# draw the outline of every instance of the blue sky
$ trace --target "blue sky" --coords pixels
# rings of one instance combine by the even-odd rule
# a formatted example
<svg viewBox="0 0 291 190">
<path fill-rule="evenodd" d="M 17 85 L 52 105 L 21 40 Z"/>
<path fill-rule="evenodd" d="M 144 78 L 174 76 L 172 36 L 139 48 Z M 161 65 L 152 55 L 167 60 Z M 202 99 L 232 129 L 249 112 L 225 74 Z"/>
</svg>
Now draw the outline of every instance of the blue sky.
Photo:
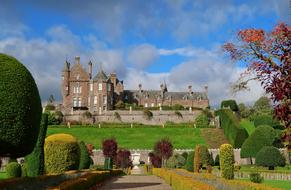
<svg viewBox="0 0 291 190">
<path fill-rule="evenodd" d="M 0 51 L 14 56 L 24 63 L 30 70 L 37 81 L 43 101 L 52 93 L 60 101 L 60 73 L 66 57 L 73 63 L 76 55 L 81 55 L 81 61 L 86 69 L 88 60 L 93 60 L 95 74 L 97 72 L 98 64 L 102 63 L 104 70 L 108 73 L 115 71 L 121 80 L 125 80 L 125 89 L 135 89 L 140 82 L 146 89 L 158 89 L 160 83 L 166 80 L 170 90 L 177 91 L 186 90 L 189 83 L 198 91 L 202 90 L 204 85 L 209 85 L 209 95 L 212 105 L 218 104 L 224 98 L 234 98 L 241 102 L 252 102 L 264 93 L 256 83 L 251 84 L 251 88 L 256 89 L 233 96 L 229 92 L 230 83 L 234 82 L 239 74 L 245 68 L 241 65 L 234 65 L 225 57 L 220 48 L 224 42 L 235 39 L 235 34 L 238 30 L 248 28 L 261 28 L 269 31 L 279 22 L 286 22 L 290 25 L 290 0 L 258 0 L 254 1 L 206 0 L 181 0 L 141 1 L 135 0 L 105 1 L 58 1 L 54 0 L 46 1 L 40 1 L 28 0 L 24 2 L 10 0 L 0 0 Z"/>
</svg>

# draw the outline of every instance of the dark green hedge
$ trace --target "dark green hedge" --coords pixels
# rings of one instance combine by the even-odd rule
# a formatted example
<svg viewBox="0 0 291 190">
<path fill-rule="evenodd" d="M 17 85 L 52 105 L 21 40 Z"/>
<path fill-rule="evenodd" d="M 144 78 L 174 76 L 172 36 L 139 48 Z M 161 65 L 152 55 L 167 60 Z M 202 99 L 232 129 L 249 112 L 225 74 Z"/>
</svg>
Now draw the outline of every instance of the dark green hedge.
<svg viewBox="0 0 291 190">
<path fill-rule="evenodd" d="M 90 163 L 91 161 L 89 153 L 88 153 L 86 144 L 82 141 L 79 142 L 80 152 L 80 157 L 79 170 L 86 169 L 88 169 L 90 167 Z"/>
<path fill-rule="evenodd" d="M 0 54 L 0 122 L 0 156 L 21 157 L 31 153 L 37 140 L 42 110 L 40 96 L 35 81 L 30 73 L 19 61 L 14 58 L 4 54 Z"/>
<path fill-rule="evenodd" d="M 239 109 L 237 104 L 235 100 L 225 100 L 221 102 L 221 108 L 224 108 L 231 107 L 229 108 L 233 111 L 238 111 Z"/>
<path fill-rule="evenodd" d="M 249 137 L 248 136 L 247 130 L 241 127 L 237 118 L 232 112 L 231 110 L 227 109 L 221 109 L 217 111 L 214 113 L 220 117 L 220 120 L 221 126 L 224 130 L 224 134 L 228 140 L 231 145 L 235 148 L 240 148 L 245 140 Z"/>
<path fill-rule="evenodd" d="M 275 130 L 271 127 L 266 125 L 262 125 L 258 127 L 255 130 L 243 144 L 240 153 L 242 158 L 246 158 L 255 157 L 258 152 L 265 146 L 271 146 L 275 139 L 276 134 Z"/>
<path fill-rule="evenodd" d="M 265 146 L 257 153 L 256 158 L 256 165 L 261 166 L 269 167 L 269 169 L 272 169 L 277 166 L 285 166 L 285 159 L 284 157 L 277 148 L 270 146 Z"/>
<path fill-rule="evenodd" d="M 33 152 L 25 157 L 25 161 L 27 164 L 27 175 L 30 177 L 35 177 L 44 173 L 44 143 L 46 135 L 48 124 L 48 116 L 45 112 L 42 116 L 40 130 L 37 142 Z"/>
<path fill-rule="evenodd" d="M 255 127 L 257 127 L 261 125 L 267 125 L 272 126 L 279 125 L 279 123 L 275 121 L 274 120 L 272 116 L 270 115 L 259 115 L 254 118 L 254 123 Z"/>
</svg>

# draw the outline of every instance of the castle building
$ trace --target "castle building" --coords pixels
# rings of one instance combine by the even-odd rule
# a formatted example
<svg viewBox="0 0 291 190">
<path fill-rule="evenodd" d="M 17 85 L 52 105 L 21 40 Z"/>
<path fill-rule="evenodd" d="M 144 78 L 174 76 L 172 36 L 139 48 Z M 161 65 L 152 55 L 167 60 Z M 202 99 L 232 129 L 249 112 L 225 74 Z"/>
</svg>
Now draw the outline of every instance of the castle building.
<svg viewBox="0 0 291 190">
<path fill-rule="evenodd" d="M 108 110 L 113 110 L 116 103 L 120 100 L 127 103 L 139 105 L 145 107 L 149 107 L 172 106 L 178 104 L 187 107 L 194 107 L 205 108 L 209 106 L 209 103 L 207 95 L 207 86 L 204 92 L 193 92 L 191 86 L 188 86 L 188 91 L 184 92 L 168 92 L 166 83 L 160 85 L 160 90 L 143 90 L 141 84 L 139 85 L 137 90 L 124 90 L 124 82 L 118 79 L 116 73 L 112 73 L 107 76 L 100 66 L 96 75 L 93 78 L 92 63 L 93 62 L 89 61 L 87 71 L 85 70 L 80 62 L 80 57 L 75 57 L 75 62 L 72 66 L 68 61 L 65 61 L 62 73 L 62 81 L 61 88 L 63 100 L 62 105 L 62 111 L 66 114 L 71 114 L 78 110 L 87 110 L 94 114 L 97 113 Z"/>
</svg>

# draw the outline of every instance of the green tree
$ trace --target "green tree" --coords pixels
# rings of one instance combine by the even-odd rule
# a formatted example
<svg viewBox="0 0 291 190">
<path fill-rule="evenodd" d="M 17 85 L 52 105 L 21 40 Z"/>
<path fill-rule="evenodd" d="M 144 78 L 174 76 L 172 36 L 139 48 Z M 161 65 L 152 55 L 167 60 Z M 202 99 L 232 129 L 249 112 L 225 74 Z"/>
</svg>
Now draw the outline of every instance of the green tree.
<svg viewBox="0 0 291 190">
<path fill-rule="evenodd" d="M 248 118 L 252 113 L 251 109 L 244 104 L 242 103 L 241 102 L 238 106 L 241 118 Z"/>
<path fill-rule="evenodd" d="M 271 102 L 269 98 L 265 96 L 264 96 L 262 97 L 261 97 L 255 102 L 253 108 L 254 106 L 255 111 L 260 113 L 263 114 L 271 114 L 273 109 L 272 104 L 271 106 Z"/>
<path fill-rule="evenodd" d="M 256 165 L 260 166 L 269 167 L 269 170 L 274 170 L 274 167 L 279 166 L 285 166 L 285 159 L 284 157 L 277 148 L 270 146 L 265 146 L 257 153 L 256 158 Z"/>
<path fill-rule="evenodd" d="M 221 174 L 223 178 L 228 179 L 233 179 L 234 177 L 234 158 L 233 147 L 229 144 L 224 144 L 220 146 L 219 156 L 220 154 L 219 161 L 221 170 Z"/>
<path fill-rule="evenodd" d="M 38 136 L 42 111 L 41 102 L 37 86 L 31 74 L 19 61 L 12 57 L 4 54 L 0 54 L 0 111 L 0 156 L 21 157 L 31 153 L 35 146 Z"/>
<path fill-rule="evenodd" d="M 44 143 L 46 135 L 48 123 L 48 115 L 44 113 L 42 116 L 41 124 L 40 126 L 40 130 L 37 142 L 35 147 L 34 148 L 33 152 L 25 157 L 25 161 L 27 164 L 27 175 L 30 177 L 35 177 L 44 174 Z"/>
<path fill-rule="evenodd" d="M 191 172 L 195 171 L 193 170 L 194 168 L 193 162 L 194 160 L 194 151 L 192 151 L 188 154 L 185 165 L 185 169 Z"/>
<path fill-rule="evenodd" d="M 275 139 L 276 134 L 275 130 L 271 127 L 266 125 L 264 125 L 256 128 L 254 132 L 249 136 L 243 144 L 241 150 L 240 154 L 242 158 L 254 158 L 259 151 L 265 146 L 271 146 Z"/>
</svg>

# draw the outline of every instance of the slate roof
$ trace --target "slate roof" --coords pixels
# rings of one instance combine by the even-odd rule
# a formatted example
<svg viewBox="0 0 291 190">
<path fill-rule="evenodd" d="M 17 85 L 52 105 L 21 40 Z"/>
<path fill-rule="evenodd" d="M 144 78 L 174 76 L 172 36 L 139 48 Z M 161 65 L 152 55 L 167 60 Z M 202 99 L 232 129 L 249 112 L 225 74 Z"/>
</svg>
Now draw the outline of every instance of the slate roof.
<svg viewBox="0 0 291 190">
<path fill-rule="evenodd" d="M 109 78 L 107 76 L 103 70 L 99 70 L 95 77 L 92 79 L 95 81 L 100 81 L 107 82 Z"/>
</svg>

